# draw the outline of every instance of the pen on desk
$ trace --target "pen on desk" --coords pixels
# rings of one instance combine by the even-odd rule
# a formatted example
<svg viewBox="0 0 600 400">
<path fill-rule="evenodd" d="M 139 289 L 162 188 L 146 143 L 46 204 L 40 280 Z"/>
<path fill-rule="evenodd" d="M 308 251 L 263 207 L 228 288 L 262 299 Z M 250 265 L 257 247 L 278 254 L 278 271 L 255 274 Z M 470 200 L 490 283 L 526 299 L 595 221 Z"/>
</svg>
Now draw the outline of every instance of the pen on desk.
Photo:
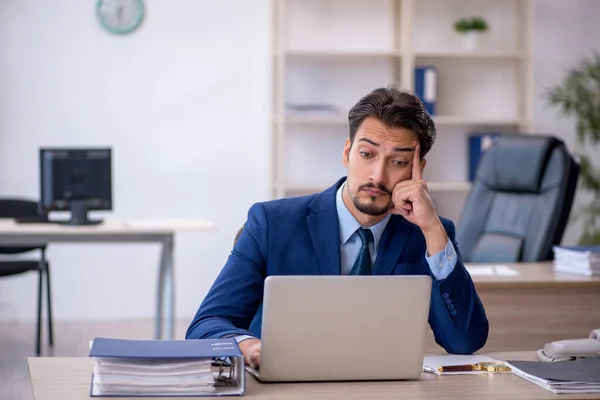
<svg viewBox="0 0 600 400">
<path fill-rule="evenodd" d="M 442 366 L 438 367 L 438 372 L 468 372 L 472 371 L 491 372 L 510 372 L 511 368 L 503 363 L 495 361 L 493 362 L 483 362 L 477 363 L 473 365 L 456 365 Z"/>
<path fill-rule="evenodd" d="M 475 370 L 473 365 L 450 365 L 448 366 L 439 366 L 438 369 L 439 372 L 466 372 Z"/>
</svg>

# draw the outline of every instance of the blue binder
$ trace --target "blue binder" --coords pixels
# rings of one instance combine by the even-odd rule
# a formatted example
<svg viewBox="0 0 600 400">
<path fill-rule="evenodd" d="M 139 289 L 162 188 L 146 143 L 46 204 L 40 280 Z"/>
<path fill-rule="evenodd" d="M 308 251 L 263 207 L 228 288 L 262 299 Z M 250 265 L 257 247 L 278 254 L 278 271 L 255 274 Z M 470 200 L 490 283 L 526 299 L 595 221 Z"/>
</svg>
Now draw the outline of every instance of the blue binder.
<svg viewBox="0 0 600 400">
<path fill-rule="evenodd" d="M 427 111 L 432 117 L 436 112 L 436 106 L 438 86 L 437 80 L 438 76 L 437 69 L 433 66 L 421 66 L 415 68 L 415 93 L 424 104 Z"/>
<path fill-rule="evenodd" d="M 500 134 L 498 133 L 479 133 L 475 134 L 469 134 L 469 152 L 468 179 L 472 182 L 475 178 L 478 165 L 482 155 L 488 147 L 490 147 L 497 139 Z"/>
<path fill-rule="evenodd" d="M 120 360 L 127 359 L 145 361 L 144 365 L 150 365 L 162 360 L 180 362 L 187 362 L 195 360 L 209 360 L 213 362 L 226 360 L 231 366 L 235 384 L 219 386 L 215 386 L 216 392 L 196 393 L 192 395 L 175 394 L 171 396 L 207 396 L 242 395 L 245 390 L 245 369 L 243 356 L 235 339 L 210 339 L 188 340 L 136 340 L 105 338 L 95 338 L 91 347 L 89 356 L 96 358 Z M 91 397 L 120 397 L 120 395 L 93 394 L 94 383 L 94 376 L 92 374 Z M 153 397 L 153 395 L 143 394 L 138 395 L 129 393 L 125 396 L 148 396 Z"/>
<path fill-rule="evenodd" d="M 218 357 L 243 357 L 235 339 L 172 340 L 136 340 L 109 338 L 96 338 L 93 342 L 89 355 L 91 357 L 118 358 L 159 359 L 169 358 L 174 359 L 196 359 Z"/>
</svg>

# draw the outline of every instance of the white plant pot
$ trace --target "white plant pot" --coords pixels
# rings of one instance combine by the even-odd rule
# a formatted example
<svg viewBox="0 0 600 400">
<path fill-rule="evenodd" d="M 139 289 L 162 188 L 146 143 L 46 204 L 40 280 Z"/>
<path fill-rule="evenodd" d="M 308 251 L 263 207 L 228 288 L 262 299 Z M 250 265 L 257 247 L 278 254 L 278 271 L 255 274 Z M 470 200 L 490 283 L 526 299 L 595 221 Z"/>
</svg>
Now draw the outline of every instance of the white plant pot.
<svg viewBox="0 0 600 400">
<path fill-rule="evenodd" d="M 480 42 L 481 33 L 477 31 L 468 31 L 463 34 L 463 43 L 466 50 L 473 51 L 477 50 L 479 48 Z"/>
</svg>

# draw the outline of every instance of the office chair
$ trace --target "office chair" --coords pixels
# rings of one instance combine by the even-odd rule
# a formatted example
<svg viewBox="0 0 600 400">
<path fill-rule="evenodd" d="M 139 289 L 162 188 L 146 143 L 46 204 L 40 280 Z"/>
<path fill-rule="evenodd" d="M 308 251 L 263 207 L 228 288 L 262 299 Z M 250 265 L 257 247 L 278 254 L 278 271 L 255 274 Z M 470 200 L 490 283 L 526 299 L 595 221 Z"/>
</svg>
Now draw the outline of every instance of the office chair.
<svg viewBox="0 0 600 400">
<path fill-rule="evenodd" d="M 552 260 L 552 246 L 560 244 L 571 210 L 579 173 L 580 166 L 569 153 L 561 140 L 551 136 L 523 135 L 502 135 L 498 141 L 484 152 L 478 165 L 476 175 L 457 226 L 457 240 L 463 261 L 476 263 L 505 262 L 533 262 Z"/>
<path fill-rule="evenodd" d="M 52 314 L 51 309 L 50 274 L 50 269 L 48 261 L 46 259 L 46 244 L 24 247 L 8 247 L 0 246 L 0 254 L 11 255 L 26 253 L 36 250 L 40 251 L 40 259 L 16 259 L 12 260 L 0 259 L 0 277 L 9 276 L 34 271 L 38 271 L 37 319 L 36 336 L 36 355 L 41 355 L 41 316 L 43 285 L 44 277 L 47 297 L 48 335 L 49 345 L 53 346 Z M 18 218 L 35 217 L 40 215 L 37 201 L 33 201 L 18 199 L 0 199 L 0 218 Z"/>
</svg>

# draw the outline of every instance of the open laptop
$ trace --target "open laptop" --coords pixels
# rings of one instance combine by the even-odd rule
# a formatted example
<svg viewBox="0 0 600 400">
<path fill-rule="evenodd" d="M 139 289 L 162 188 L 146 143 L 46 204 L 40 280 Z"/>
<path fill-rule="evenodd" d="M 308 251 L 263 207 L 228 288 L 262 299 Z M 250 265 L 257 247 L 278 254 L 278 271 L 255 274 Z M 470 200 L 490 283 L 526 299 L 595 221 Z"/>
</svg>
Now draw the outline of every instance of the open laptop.
<svg viewBox="0 0 600 400">
<path fill-rule="evenodd" d="M 260 381 L 320 381 L 417 379 L 422 373 L 425 340 L 430 301 L 432 280 L 429 276 L 270 276 L 265 280 L 262 327 L 261 364 L 259 370 L 248 368 Z"/>
</svg>

